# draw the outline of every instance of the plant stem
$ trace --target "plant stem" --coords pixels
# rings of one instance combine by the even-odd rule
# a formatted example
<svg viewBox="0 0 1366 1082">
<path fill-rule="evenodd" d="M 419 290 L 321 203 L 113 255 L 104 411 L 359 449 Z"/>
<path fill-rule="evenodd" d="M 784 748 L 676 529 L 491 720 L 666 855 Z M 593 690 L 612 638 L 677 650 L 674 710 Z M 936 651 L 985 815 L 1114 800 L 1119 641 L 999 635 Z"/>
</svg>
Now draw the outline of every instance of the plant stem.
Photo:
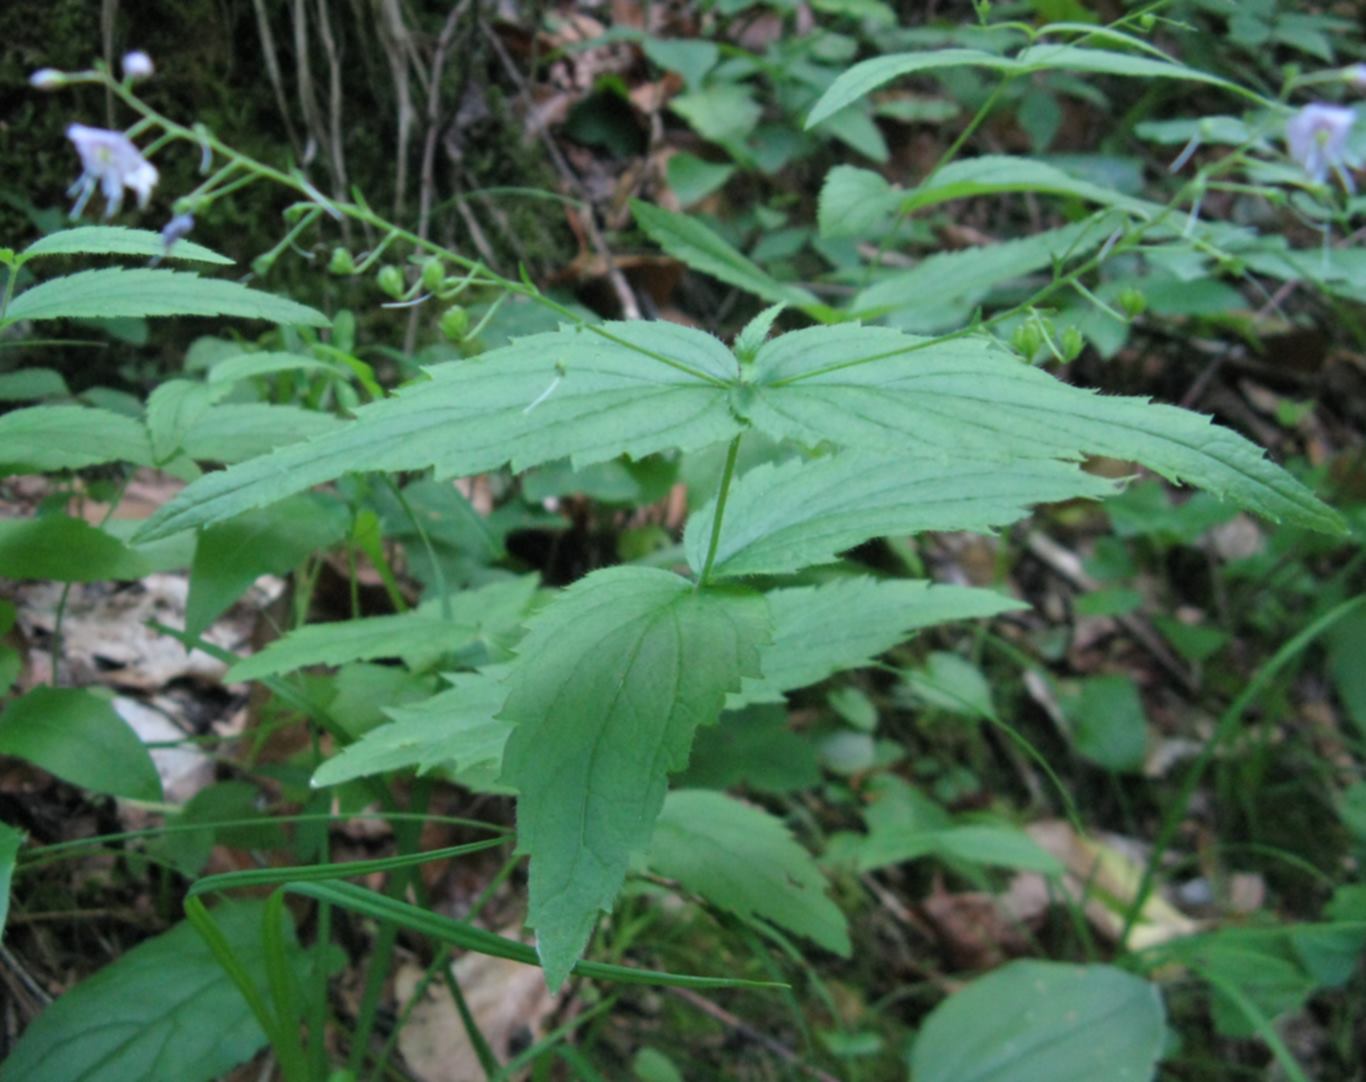
<svg viewBox="0 0 1366 1082">
<path fill-rule="evenodd" d="M 724 515 L 734 475 L 739 447 L 743 432 L 733 438 L 728 446 L 726 458 L 720 482 L 706 558 L 697 582 L 698 589 L 706 585 L 715 562 Z"/>
</svg>

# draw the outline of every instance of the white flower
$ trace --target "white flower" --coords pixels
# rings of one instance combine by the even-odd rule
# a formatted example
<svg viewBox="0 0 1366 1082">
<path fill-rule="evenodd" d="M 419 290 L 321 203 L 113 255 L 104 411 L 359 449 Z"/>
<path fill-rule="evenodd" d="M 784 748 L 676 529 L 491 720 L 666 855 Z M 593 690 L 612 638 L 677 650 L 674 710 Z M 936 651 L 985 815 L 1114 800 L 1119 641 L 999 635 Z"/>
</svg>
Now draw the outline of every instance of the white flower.
<svg viewBox="0 0 1366 1082">
<path fill-rule="evenodd" d="M 66 84 L 66 75 L 57 69 L 48 67 L 37 70 L 29 77 L 29 83 L 33 88 L 41 90 L 51 90 L 59 88 Z"/>
<path fill-rule="evenodd" d="M 1287 122 L 1286 139 L 1291 157 L 1298 163 L 1315 183 L 1324 183 L 1331 169 L 1350 191 L 1355 188 L 1344 166 L 1357 164 L 1347 150 L 1347 140 L 1355 120 L 1355 112 L 1349 108 L 1323 103 L 1313 103 L 1302 108 Z"/>
<path fill-rule="evenodd" d="M 150 77 L 154 71 L 154 66 L 148 54 L 141 50 L 135 50 L 124 55 L 121 62 L 122 69 L 125 79 L 136 80 Z"/>
<path fill-rule="evenodd" d="M 82 163 L 83 172 L 67 194 L 78 197 L 70 217 L 79 218 L 97 183 L 106 201 L 105 218 L 113 217 L 121 207 L 125 187 L 137 193 L 139 207 L 145 207 L 158 178 L 158 171 L 142 155 L 134 144 L 123 133 L 73 124 L 67 127 L 67 135 L 74 144 Z"/>
</svg>

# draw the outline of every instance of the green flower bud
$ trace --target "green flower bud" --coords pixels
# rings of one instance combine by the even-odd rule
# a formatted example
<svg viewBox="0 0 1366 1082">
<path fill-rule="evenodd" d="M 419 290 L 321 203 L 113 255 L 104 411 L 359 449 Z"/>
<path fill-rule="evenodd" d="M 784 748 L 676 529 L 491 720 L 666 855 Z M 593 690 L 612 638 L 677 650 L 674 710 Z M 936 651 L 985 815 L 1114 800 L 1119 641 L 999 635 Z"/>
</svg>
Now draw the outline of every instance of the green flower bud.
<svg viewBox="0 0 1366 1082">
<path fill-rule="evenodd" d="M 352 255 L 346 248 L 339 246 L 333 249 L 327 269 L 329 273 L 338 276 L 345 276 L 354 274 L 356 269 Z"/>
<path fill-rule="evenodd" d="M 1145 32 L 1151 31 L 1156 24 L 1156 17 L 1150 12 L 1139 15 L 1138 22 L 1139 28 Z"/>
<path fill-rule="evenodd" d="M 251 267 L 253 274 L 259 277 L 266 277 L 273 266 L 275 258 L 262 255 L 252 260 Z"/>
<path fill-rule="evenodd" d="M 396 265 L 384 265 L 377 273 L 376 281 L 381 291 L 395 300 L 401 299 L 405 291 L 406 285 L 403 273 Z"/>
<path fill-rule="evenodd" d="M 468 311 L 462 307 L 457 305 L 449 308 L 443 313 L 440 322 L 440 328 L 444 336 L 452 342 L 461 342 L 470 326 L 470 317 Z"/>
<path fill-rule="evenodd" d="M 1132 319 L 1142 315 L 1146 310 L 1147 305 L 1146 296 L 1138 289 L 1131 287 L 1122 291 L 1118 297 L 1118 301 L 1123 311 Z"/>
<path fill-rule="evenodd" d="M 1014 331 L 1011 341 L 1014 348 L 1019 353 L 1027 360 L 1032 360 L 1043 343 L 1043 335 L 1037 323 L 1032 320 L 1021 324 Z"/>
<path fill-rule="evenodd" d="M 1075 326 L 1069 326 L 1063 332 L 1060 338 L 1059 344 L 1064 362 L 1072 362 L 1081 353 L 1085 345 L 1085 340 L 1081 332 Z"/>
<path fill-rule="evenodd" d="M 439 259 L 433 258 L 425 262 L 422 268 L 421 277 L 423 288 L 429 292 L 436 292 L 442 288 L 445 280 L 444 266 Z"/>
</svg>

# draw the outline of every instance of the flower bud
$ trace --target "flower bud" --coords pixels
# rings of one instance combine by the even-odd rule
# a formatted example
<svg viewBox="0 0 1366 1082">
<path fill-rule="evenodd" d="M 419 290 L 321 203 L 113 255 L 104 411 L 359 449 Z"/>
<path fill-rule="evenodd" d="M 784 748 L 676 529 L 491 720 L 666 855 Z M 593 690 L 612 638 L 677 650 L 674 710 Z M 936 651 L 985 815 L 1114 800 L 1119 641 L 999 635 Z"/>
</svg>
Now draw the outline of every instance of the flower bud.
<svg viewBox="0 0 1366 1082">
<path fill-rule="evenodd" d="M 444 336 L 452 342 L 461 342 L 470 326 L 470 317 L 468 311 L 462 307 L 457 305 L 449 308 L 444 312 L 440 320 L 440 328 Z"/>
<path fill-rule="evenodd" d="M 1085 341 L 1081 332 L 1075 326 L 1070 326 L 1065 329 L 1060 337 L 1059 345 L 1064 363 L 1070 362 L 1076 359 L 1084 349 Z"/>
<path fill-rule="evenodd" d="M 36 71 L 30 76 L 29 83 L 32 88 L 46 91 L 58 89 L 66 85 L 67 79 L 66 74 L 54 68 L 43 68 Z"/>
<path fill-rule="evenodd" d="M 395 300 L 401 299 L 405 291 L 406 286 L 403 272 L 395 265 L 385 265 L 377 272 L 376 281 L 381 291 Z"/>
<path fill-rule="evenodd" d="M 254 259 L 251 264 L 251 268 L 254 275 L 258 277 L 264 277 L 269 274 L 275 261 L 273 257 L 262 255 Z"/>
<path fill-rule="evenodd" d="M 333 249 L 327 269 L 330 274 L 337 276 L 345 276 L 354 274 L 356 269 L 352 255 L 346 248 L 339 246 Z"/>
<path fill-rule="evenodd" d="M 1130 287 L 1122 291 L 1118 298 L 1119 305 L 1126 314 L 1132 319 L 1142 315 L 1146 310 L 1147 305 L 1146 296 L 1138 289 Z"/>
<path fill-rule="evenodd" d="M 444 267 L 441 261 L 435 257 L 426 261 L 422 267 L 421 278 L 423 288 L 429 292 L 437 292 L 442 288 L 445 278 Z"/>
<path fill-rule="evenodd" d="M 1031 320 L 1019 325 L 1014 331 L 1011 341 L 1014 348 L 1027 360 L 1032 360 L 1043 342 L 1043 334 L 1035 321 Z"/>
<path fill-rule="evenodd" d="M 132 81 L 148 78 L 154 73 L 154 66 L 148 54 L 141 50 L 135 50 L 124 55 L 121 62 L 122 71 L 125 79 Z"/>
</svg>

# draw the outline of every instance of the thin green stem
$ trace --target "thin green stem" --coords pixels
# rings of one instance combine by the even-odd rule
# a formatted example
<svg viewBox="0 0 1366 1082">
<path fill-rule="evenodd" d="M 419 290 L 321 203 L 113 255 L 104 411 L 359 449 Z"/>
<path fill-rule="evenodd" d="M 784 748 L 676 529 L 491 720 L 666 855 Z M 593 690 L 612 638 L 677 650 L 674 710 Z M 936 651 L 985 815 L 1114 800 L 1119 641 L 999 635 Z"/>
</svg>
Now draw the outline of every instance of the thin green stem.
<svg viewBox="0 0 1366 1082">
<path fill-rule="evenodd" d="M 705 561 L 696 584 L 699 589 L 707 584 L 716 559 L 724 516 L 735 471 L 739 448 L 743 433 L 739 433 L 733 438 L 728 446 L 725 462 L 721 476 Z"/>
</svg>

